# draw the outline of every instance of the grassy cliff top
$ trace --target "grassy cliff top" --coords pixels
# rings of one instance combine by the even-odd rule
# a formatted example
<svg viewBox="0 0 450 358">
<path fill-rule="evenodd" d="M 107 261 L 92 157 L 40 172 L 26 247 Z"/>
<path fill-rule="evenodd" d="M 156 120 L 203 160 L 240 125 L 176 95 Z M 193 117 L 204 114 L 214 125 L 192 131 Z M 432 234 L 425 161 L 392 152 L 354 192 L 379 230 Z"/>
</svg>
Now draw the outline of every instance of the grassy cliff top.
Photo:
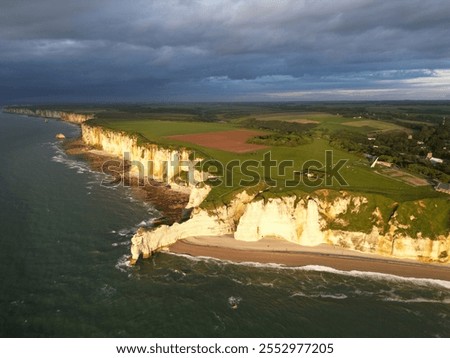
<svg viewBox="0 0 450 358">
<path fill-rule="evenodd" d="M 275 196 L 310 193 L 322 188 L 362 193 L 379 194 L 399 202 L 430 198 L 446 197 L 442 194 L 435 192 L 431 186 L 413 186 L 395 177 L 386 175 L 370 167 L 368 160 L 359 154 L 350 153 L 345 150 L 331 146 L 328 135 L 344 129 L 366 135 L 391 131 L 403 131 L 410 134 L 411 129 L 392 122 L 324 112 L 286 108 L 282 110 L 268 106 L 238 105 L 234 107 L 223 105 L 211 105 L 202 110 L 193 106 L 172 108 L 168 107 L 160 108 L 151 113 L 128 116 L 126 111 L 116 112 L 111 115 L 101 115 L 89 123 L 111 129 L 140 135 L 142 140 L 167 146 L 186 147 L 198 152 L 201 157 L 212 158 L 225 165 L 236 160 L 241 162 L 252 161 L 261 162 L 268 151 L 271 155 L 271 159 L 277 162 L 270 171 L 270 176 L 273 180 L 265 191 L 265 196 Z M 178 139 L 168 138 L 175 135 L 209 133 L 227 131 L 233 136 L 233 130 L 251 127 L 266 133 L 287 134 L 277 128 L 279 122 L 281 128 L 299 132 L 294 134 L 308 138 L 303 144 L 297 146 L 269 145 L 264 149 L 243 153 L 239 153 L 211 148 Z M 237 166 L 226 169 L 217 175 L 227 175 L 229 182 L 215 187 L 203 205 L 212 205 L 222 202 L 228 202 L 235 192 L 243 187 L 242 180 L 249 181 L 256 172 L 263 182 L 269 173 L 260 166 L 256 168 L 249 163 L 246 171 Z M 306 182 L 302 167 L 305 162 L 315 160 L 321 163 L 325 163 L 325 153 L 328 149 L 332 151 L 334 164 L 340 160 L 347 161 L 340 171 L 347 184 L 343 186 L 335 180 L 325 184 L 326 175 L 323 169 L 313 172 L 314 185 Z M 282 161 L 292 160 L 292 166 L 283 167 Z"/>
</svg>

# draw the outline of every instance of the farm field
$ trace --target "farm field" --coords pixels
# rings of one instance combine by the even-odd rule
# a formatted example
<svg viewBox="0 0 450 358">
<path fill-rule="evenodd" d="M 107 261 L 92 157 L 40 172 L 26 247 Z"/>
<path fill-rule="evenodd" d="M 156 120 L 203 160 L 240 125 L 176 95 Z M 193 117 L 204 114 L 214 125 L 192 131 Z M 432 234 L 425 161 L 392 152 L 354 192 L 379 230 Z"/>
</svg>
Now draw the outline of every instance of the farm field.
<svg viewBox="0 0 450 358">
<path fill-rule="evenodd" d="M 413 132 L 411 130 L 401 126 L 391 123 L 381 121 L 371 120 L 352 120 L 354 121 L 344 122 L 343 121 L 342 125 L 347 126 L 358 128 L 365 128 L 363 127 L 373 128 L 377 131 L 382 131 L 380 132 L 387 131 L 396 130 L 403 131 L 409 133 Z"/>
<path fill-rule="evenodd" d="M 169 139 L 187 143 L 199 145 L 206 148 L 212 148 L 230 152 L 239 153 L 249 152 L 267 148 L 267 146 L 247 143 L 247 140 L 258 135 L 264 134 L 265 132 L 239 129 L 240 130 L 235 130 L 215 132 L 200 133 L 168 136 L 167 138 Z"/>
<path fill-rule="evenodd" d="M 320 123 L 324 121 L 328 121 L 342 118 L 338 115 L 334 115 L 327 113 L 323 112 L 295 112 L 291 113 L 279 112 L 273 113 L 266 113 L 258 114 L 254 117 L 258 120 L 276 120 L 293 122 L 306 123 Z"/>
</svg>

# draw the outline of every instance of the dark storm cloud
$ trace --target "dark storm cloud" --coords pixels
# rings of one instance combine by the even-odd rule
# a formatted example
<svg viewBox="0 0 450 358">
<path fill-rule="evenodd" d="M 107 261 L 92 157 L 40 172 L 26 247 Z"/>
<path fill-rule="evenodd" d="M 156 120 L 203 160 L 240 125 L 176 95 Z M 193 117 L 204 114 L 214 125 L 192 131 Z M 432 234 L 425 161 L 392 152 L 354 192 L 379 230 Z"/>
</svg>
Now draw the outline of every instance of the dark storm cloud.
<svg viewBox="0 0 450 358">
<path fill-rule="evenodd" d="M 448 96 L 450 61 L 449 31 L 450 5 L 447 0 L 405 0 L 383 1 L 374 0 L 234 1 L 199 1 L 21 0 L 1 0 L 0 20 L 0 100 L 106 100 L 162 100 L 293 99 L 297 98 L 318 99 L 334 98 L 333 92 L 351 97 L 353 89 L 368 98 L 397 97 L 429 98 Z"/>
</svg>

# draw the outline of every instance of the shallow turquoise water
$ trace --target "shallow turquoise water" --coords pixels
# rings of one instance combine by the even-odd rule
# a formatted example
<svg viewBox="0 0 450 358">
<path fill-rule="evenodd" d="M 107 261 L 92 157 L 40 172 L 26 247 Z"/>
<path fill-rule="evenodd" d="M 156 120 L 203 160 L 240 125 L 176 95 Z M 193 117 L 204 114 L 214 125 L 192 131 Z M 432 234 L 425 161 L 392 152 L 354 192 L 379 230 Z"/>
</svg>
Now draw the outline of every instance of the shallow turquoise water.
<svg viewBox="0 0 450 358">
<path fill-rule="evenodd" d="M 167 254 L 159 254 L 135 267 L 127 267 L 125 258 L 129 251 L 129 239 L 139 225 L 148 225 L 155 213 L 153 209 L 133 199 L 126 188 L 107 188 L 99 185 L 103 177 L 91 171 L 81 158 L 66 157 L 54 135 L 61 132 L 72 138 L 79 135 L 79 127 L 62 122 L 1 113 L 0 118 L 0 152 L 3 158 L 0 174 L 0 337 L 298 337 L 334 336 L 339 337 L 450 337 L 450 283 L 425 280 L 409 280 L 373 274 L 345 274 L 319 267 L 288 269 L 277 266 L 239 265 L 209 259 L 195 259 Z"/>
</svg>

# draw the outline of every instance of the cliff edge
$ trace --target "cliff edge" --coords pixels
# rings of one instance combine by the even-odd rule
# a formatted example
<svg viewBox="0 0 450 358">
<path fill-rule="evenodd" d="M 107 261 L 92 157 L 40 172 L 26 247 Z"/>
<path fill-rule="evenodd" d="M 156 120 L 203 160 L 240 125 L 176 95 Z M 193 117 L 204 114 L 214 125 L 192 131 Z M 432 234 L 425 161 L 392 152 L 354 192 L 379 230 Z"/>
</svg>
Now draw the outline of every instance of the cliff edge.
<svg viewBox="0 0 450 358">
<path fill-rule="evenodd" d="M 3 108 L 3 112 L 10 113 L 31 116 L 48 118 L 59 119 L 69 122 L 73 123 L 80 124 L 90 119 L 94 118 L 94 114 L 86 114 L 70 112 L 54 110 L 40 109 L 33 109 L 21 107 L 7 107 Z"/>
</svg>

